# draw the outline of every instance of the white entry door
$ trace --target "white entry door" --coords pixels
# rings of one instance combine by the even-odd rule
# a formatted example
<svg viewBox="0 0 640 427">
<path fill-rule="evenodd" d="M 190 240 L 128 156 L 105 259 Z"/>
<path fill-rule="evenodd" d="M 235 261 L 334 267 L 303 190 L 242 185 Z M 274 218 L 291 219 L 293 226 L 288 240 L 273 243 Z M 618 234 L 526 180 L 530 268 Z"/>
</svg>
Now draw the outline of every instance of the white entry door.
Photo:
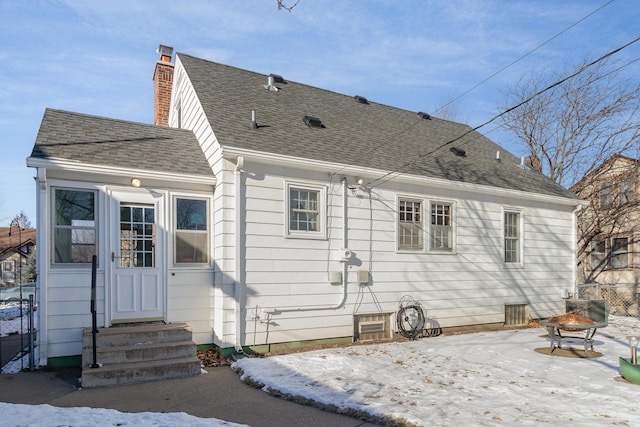
<svg viewBox="0 0 640 427">
<path fill-rule="evenodd" d="M 111 309 L 111 323 L 123 323 L 164 320 L 164 300 L 165 296 L 162 252 L 163 240 L 161 232 L 163 199 L 161 195 L 153 196 L 149 193 L 115 192 L 111 193 L 113 202 L 111 210 L 110 232 L 111 240 L 111 289 L 110 293 Z"/>
</svg>

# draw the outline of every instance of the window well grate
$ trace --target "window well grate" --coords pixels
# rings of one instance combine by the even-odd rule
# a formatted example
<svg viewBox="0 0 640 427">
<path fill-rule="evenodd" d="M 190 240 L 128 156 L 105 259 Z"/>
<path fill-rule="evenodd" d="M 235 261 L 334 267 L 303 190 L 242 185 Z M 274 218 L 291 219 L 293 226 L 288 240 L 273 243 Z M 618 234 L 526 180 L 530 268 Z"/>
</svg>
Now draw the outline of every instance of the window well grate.
<svg viewBox="0 0 640 427">
<path fill-rule="evenodd" d="M 390 314 L 386 313 L 378 313 L 374 314 L 363 314 L 354 316 L 354 341 L 368 341 L 389 339 L 392 338 L 392 334 L 390 322 Z"/>
<path fill-rule="evenodd" d="M 523 325 L 527 324 L 528 320 L 528 304 L 511 304 L 509 305 L 505 305 L 505 326 L 516 326 Z"/>
</svg>

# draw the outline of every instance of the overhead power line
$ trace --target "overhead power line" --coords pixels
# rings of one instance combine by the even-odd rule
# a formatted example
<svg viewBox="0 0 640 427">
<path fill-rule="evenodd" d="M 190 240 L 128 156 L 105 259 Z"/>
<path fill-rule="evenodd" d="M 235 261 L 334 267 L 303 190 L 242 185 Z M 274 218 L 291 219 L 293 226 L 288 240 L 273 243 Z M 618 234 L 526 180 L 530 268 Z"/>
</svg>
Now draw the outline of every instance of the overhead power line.
<svg viewBox="0 0 640 427">
<path fill-rule="evenodd" d="M 489 76 L 469 89 L 454 98 L 434 111 L 436 113 L 477 88 L 491 79 L 514 65 L 523 59 L 571 29 L 581 23 L 613 2 L 615 0 L 611 0 L 601 6 L 582 18 L 563 30 L 526 53 L 515 60 Z"/>
<path fill-rule="evenodd" d="M 440 145 L 434 149 L 426 153 L 419 155 L 409 162 L 406 163 L 399 168 L 369 182 L 367 186 L 371 187 L 375 185 L 378 185 L 393 179 L 392 175 L 401 173 L 406 168 L 421 159 L 432 154 L 448 145 L 453 143 L 491 123 L 506 114 L 520 107 L 546 92 L 558 86 L 575 77 L 587 69 L 619 52 L 628 47 L 640 41 L 640 36 L 627 43 L 603 55 L 597 59 L 581 67 L 573 73 L 557 81 L 535 93 L 517 104 L 495 115 L 491 118 L 483 123 Z"/>
</svg>

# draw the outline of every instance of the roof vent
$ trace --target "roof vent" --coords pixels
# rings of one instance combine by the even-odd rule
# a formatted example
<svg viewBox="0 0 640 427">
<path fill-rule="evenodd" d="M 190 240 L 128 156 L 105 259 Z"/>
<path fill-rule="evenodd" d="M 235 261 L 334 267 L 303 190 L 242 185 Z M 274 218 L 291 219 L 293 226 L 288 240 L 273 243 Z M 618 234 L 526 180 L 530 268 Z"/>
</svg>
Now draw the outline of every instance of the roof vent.
<svg viewBox="0 0 640 427">
<path fill-rule="evenodd" d="M 418 115 L 423 119 L 431 119 L 431 117 L 428 113 L 422 112 L 418 112 Z"/>
<path fill-rule="evenodd" d="M 307 115 L 305 116 L 304 116 L 303 120 L 308 127 L 315 127 L 319 128 L 323 127 L 321 120 L 319 118 Z"/>
<path fill-rule="evenodd" d="M 362 96 L 357 95 L 353 98 L 359 103 L 364 104 L 368 104 L 368 99 Z"/>
<path fill-rule="evenodd" d="M 276 92 L 279 90 L 275 85 L 275 77 L 274 79 L 273 75 L 269 75 L 267 85 L 264 85 L 264 88 L 270 91 L 272 91 Z"/>
<path fill-rule="evenodd" d="M 457 147 L 454 147 L 450 148 L 451 153 L 452 152 L 457 156 L 462 157 L 466 157 L 466 152 L 463 148 Z"/>
<path fill-rule="evenodd" d="M 284 78 L 280 75 L 272 73 L 268 75 L 273 78 L 275 83 L 285 83 L 285 82 Z"/>
</svg>

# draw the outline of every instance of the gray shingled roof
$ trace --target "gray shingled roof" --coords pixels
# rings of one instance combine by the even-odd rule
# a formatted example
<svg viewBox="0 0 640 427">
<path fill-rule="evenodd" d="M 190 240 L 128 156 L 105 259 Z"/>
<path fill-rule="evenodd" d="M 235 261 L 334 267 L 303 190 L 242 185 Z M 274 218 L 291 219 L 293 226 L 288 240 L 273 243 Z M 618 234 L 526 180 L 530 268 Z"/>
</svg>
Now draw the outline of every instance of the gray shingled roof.
<svg viewBox="0 0 640 427">
<path fill-rule="evenodd" d="M 59 110 L 46 109 L 31 156 L 35 158 L 52 158 L 72 160 L 90 164 L 112 166 L 153 171 L 159 171 L 208 176 L 213 175 L 195 136 L 191 131 L 100 117 Z"/>
<path fill-rule="evenodd" d="M 265 90 L 268 75 L 255 73 L 182 54 L 178 54 L 216 135 L 222 145 L 270 153 L 389 171 L 399 171 L 409 174 L 571 198 L 577 197 L 542 174 L 534 171 L 526 171 L 519 167 L 520 160 L 467 125 L 436 118 L 423 119 L 417 113 L 372 102 L 361 104 L 349 96 L 289 81 L 275 85 L 281 89 L 277 92 Z M 302 120 L 306 114 L 322 120 L 323 128 L 310 128 Z M 250 128 L 251 110 L 256 110 L 258 129 Z M 453 147 L 462 147 L 467 154 L 461 158 L 449 150 Z M 496 151 L 501 151 L 501 161 L 496 161 Z"/>
</svg>

